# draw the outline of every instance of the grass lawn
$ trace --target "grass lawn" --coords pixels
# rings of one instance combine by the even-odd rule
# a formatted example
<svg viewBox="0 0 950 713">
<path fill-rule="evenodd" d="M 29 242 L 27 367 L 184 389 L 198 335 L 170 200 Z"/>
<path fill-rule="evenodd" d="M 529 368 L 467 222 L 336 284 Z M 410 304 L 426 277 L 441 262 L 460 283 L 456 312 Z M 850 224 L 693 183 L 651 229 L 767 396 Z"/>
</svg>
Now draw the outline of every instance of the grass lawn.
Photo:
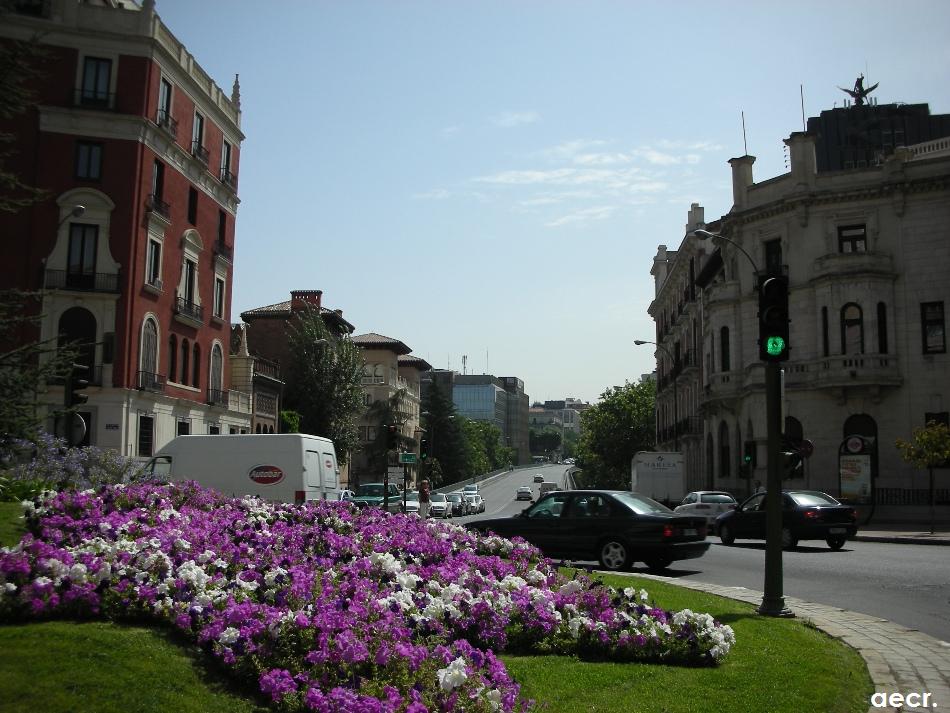
<svg viewBox="0 0 950 713">
<path fill-rule="evenodd" d="M 581 661 L 568 657 L 502 655 L 503 660 L 528 697 L 537 701 L 545 713 L 685 713 L 727 710 L 737 713 L 801 713 L 865 713 L 873 687 L 863 661 L 854 650 L 797 620 L 775 619 L 756 615 L 754 606 L 655 581 L 631 577 L 602 575 L 602 579 L 612 586 L 646 588 L 655 602 L 666 609 L 689 609 L 707 613 L 735 628 L 737 643 L 722 665 L 715 668 L 687 668 L 672 666 Z M 140 712 L 263 711 L 260 701 L 247 691 L 238 691 L 208 664 L 208 659 L 169 631 L 99 622 L 63 622 L 0 626 L 0 711 L 85 713 Z M 0 503 L 0 544 L 9 545 L 19 540 L 19 504 Z"/>
</svg>

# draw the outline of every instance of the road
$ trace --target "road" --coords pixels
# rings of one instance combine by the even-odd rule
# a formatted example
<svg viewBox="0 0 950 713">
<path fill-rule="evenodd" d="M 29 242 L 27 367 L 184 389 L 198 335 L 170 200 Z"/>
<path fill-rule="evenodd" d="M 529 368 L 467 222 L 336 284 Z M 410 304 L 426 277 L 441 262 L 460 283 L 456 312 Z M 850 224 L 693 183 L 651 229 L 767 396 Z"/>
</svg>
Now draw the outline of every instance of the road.
<svg viewBox="0 0 950 713">
<path fill-rule="evenodd" d="M 863 542 L 848 542 L 840 552 L 832 551 L 821 542 L 805 542 L 795 550 L 783 552 L 784 595 L 878 616 L 950 643 L 950 547 L 938 546 Z M 664 574 L 674 578 L 762 590 L 764 574 L 764 541 L 741 541 L 730 547 L 722 545 L 716 537 L 709 537 L 714 544 L 702 558 L 673 564 Z M 561 484 L 567 467 L 559 464 L 517 470 L 481 484 L 481 493 L 486 502 L 486 513 L 454 520 L 460 524 L 478 518 L 515 516 L 530 503 L 514 500 L 515 490 L 522 485 L 531 485 L 536 497 L 539 488 L 533 481 L 534 473 L 542 473 L 546 480 Z M 647 572 L 642 565 L 635 567 L 634 572 Z"/>
</svg>

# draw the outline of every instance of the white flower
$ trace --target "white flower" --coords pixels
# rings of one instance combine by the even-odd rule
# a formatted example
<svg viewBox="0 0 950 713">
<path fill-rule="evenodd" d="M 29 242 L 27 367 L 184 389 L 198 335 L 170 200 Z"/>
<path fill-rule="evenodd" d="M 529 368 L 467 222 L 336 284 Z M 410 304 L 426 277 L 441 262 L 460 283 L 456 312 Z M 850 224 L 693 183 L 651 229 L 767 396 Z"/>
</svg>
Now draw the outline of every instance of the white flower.
<svg viewBox="0 0 950 713">
<path fill-rule="evenodd" d="M 72 582 L 79 584 L 86 582 L 87 572 L 87 567 L 81 563 L 75 563 L 69 570 L 69 577 Z"/>
<path fill-rule="evenodd" d="M 5 582 L 4 587 L 6 593 L 10 594 L 14 593 L 17 589 L 16 585 L 12 583 L 6 583 Z"/>
<path fill-rule="evenodd" d="M 467 675 L 465 671 L 465 661 L 463 657 L 458 657 L 445 668 L 438 670 L 437 674 L 441 688 L 447 693 L 460 686 L 467 680 Z"/>
<path fill-rule="evenodd" d="M 494 689 L 487 692 L 485 696 L 492 710 L 500 710 L 502 701 L 501 700 L 501 692 Z"/>
<path fill-rule="evenodd" d="M 571 580 L 563 585 L 559 589 L 559 593 L 566 595 L 570 595 L 581 591 L 583 587 L 580 583 L 575 580 Z"/>
<path fill-rule="evenodd" d="M 239 630 L 233 627 L 229 627 L 222 631 L 218 638 L 219 642 L 224 645 L 227 646 L 236 642 L 240 638 L 240 634 Z"/>
</svg>

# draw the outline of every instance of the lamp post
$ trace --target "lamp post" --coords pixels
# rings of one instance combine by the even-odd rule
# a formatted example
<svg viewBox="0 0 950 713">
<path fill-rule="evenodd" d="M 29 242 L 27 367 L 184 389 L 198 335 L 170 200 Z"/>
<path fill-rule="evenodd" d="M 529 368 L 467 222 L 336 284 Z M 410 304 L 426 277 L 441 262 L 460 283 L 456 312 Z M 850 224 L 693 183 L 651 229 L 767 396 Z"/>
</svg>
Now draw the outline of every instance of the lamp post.
<svg viewBox="0 0 950 713">
<path fill-rule="evenodd" d="M 673 421 L 674 443 L 674 450 L 679 452 L 678 441 L 678 414 L 677 391 L 677 375 L 674 375 L 672 380 L 673 390 Z M 655 342 L 646 340 L 634 340 L 634 344 L 638 346 L 646 344 L 652 344 L 665 353 L 670 360 L 673 369 L 675 372 L 675 360 L 671 352 L 665 347 Z"/>
<path fill-rule="evenodd" d="M 757 612 L 764 615 L 780 617 L 790 617 L 795 615 L 785 606 L 783 591 L 782 538 L 782 482 L 780 466 L 781 424 L 781 369 L 777 362 L 765 361 L 765 384 L 767 431 L 766 531 L 766 549 L 763 600 Z M 759 269 L 751 256 L 741 245 L 727 237 L 701 229 L 689 233 L 701 240 L 718 239 L 730 243 L 743 253 L 752 264 L 755 274 L 759 275 Z"/>
<path fill-rule="evenodd" d="M 78 204 L 72 207 L 69 213 L 66 214 L 60 221 L 57 226 L 57 232 L 64 223 L 71 218 L 78 218 L 85 214 L 86 208 L 84 205 Z"/>
</svg>

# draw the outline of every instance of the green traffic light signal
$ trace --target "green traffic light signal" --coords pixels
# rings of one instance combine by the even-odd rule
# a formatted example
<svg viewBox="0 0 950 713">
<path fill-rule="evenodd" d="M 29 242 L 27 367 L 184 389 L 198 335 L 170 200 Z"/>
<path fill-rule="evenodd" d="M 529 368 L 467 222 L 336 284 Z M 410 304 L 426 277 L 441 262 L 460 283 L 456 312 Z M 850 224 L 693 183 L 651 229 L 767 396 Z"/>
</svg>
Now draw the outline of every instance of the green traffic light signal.
<svg viewBox="0 0 950 713">
<path fill-rule="evenodd" d="M 769 355 L 774 356 L 780 356 L 784 353 L 786 346 L 785 340 L 780 336 L 771 336 L 766 338 L 766 350 Z"/>
</svg>

